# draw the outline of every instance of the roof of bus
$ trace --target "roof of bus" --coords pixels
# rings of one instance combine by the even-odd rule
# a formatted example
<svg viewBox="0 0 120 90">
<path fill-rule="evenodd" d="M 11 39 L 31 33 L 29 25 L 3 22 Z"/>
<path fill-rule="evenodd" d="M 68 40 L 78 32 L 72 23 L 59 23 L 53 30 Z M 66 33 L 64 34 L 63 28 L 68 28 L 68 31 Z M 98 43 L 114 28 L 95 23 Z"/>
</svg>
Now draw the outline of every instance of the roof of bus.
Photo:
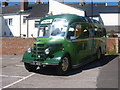
<svg viewBox="0 0 120 90">
<path fill-rule="evenodd" d="M 82 18 L 84 17 L 73 14 L 59 14 L 61 15 L 56 15 L 45 17 L 40 20 L 41 21 L 48 19 L 63 18 L 70 22 L 70 21 L 77 20 L 79 18 L 80 18 L 82 22 L 84 20 Z"/>
<path fill-rule="evenodd" d="M 42 18 L 40 21 L 40 22 L 44 20 L 49 19 L 62 18 L 66 19 L 68 22 L 77 21 L 86 22 L 93 23 L 102 24 L 102 23 L 96 20 L 92 19 L 88 17 L 79 16 L 74 14 L 58 14 L 60 15 L 55 15 Z M 78 18 L 79 18 L 79 19 L 78 20 Z"/>
</svg>

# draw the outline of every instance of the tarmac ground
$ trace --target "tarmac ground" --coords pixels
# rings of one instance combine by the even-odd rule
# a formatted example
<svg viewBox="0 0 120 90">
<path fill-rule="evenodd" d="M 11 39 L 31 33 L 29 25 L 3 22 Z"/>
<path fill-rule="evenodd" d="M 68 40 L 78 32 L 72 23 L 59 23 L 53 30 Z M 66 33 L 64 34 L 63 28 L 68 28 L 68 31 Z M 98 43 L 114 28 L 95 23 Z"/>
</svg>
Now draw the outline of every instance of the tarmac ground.
<svg viewBox="0 0 120 90">
<path fill-rule="evenodd" d="M 22 61 L 21 63 L 22 57 L 23 56 L 15 55 L 2 55 L 2 57 L 0 57 L 0 59 L 2 62 L 2 67 L 0 67 L 0 68 L 2 72 L 0 75 L 0 77 L 2 80 L 2 86 L 0 86 L 0 88 L 118 88 L 118 68 L 119 56 L 117 55 L 107 55 L 102 59 L 98 61 L 94 61 L 82 67 L 76 69 L 72 69 L 66 76 L 57 76 L 54 68 L 52 67 L 44 68 L 41 72 L 39 69 L 35 72 L 28 72 L 24 67 L 24 65 Z"/>
</svg>

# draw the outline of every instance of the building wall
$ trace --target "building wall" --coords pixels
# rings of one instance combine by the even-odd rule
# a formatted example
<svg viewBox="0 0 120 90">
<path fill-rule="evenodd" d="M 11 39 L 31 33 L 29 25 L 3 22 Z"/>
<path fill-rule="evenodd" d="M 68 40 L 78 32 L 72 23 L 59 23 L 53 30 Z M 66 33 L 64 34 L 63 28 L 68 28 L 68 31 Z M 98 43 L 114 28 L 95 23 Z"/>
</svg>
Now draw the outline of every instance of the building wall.
<svg viewBox="0 0 120 90">
<path fill-rule="evenodd" d="M 32 33 L 34 38 L 35 37 L 37 37 L 38 33 L 37 35 L 38 31 L 38 27 L 35 27 L 35 21 L 39 21 L 41 19 L 34 19 L 32 20 L 28 20 L 28 26 L 29 30 L 28 34 L 29 32 L 29 37 L 33 37 L 31 35 Z"/>
<path fill-rule="evenodd" d="M 64 4 L 58 2 L 53 0 L 50 0 L 49 3 L 49 13 L 51 13 L 51 11 L 53 15 L 60 14 L 76 14 L 80 16 L 85 16 L 85 12 L 82 10 L 74 8 Z"/>
<path fill-rule="evenodd" d="M 116 13 L 101 13 L 100 15 L 106 27 L 107 26 L 116 26 L 120 25 L 120 23 L 118 23 L 118 19 L 119 21 L 118 16 L 119 18 L 120 14 Z"/>
<path fill-rule="evenodd" d="M 4 15 L 2 18 L 2 36 L 4 37 L 8 36 L 6 37 L 12 37 L 13 36 L 17 37 L 21 34 L 19 34 L 20 30 L 20 16 L 18 15 Z M 8 24 L 9 22 L 8 19 L 12 19 L 12 24 L 10 25 Z M 6 23 L 6 19 L 8 22 L 8 23 Z M 6 32 L 6 36 L 5 34 Z M 11 33 L 11 34 L 10 35 L 10 33 Z"/>
<path fill-rule="evenodd" d="M 2 14 L 0 17 L 0 37 L 2 37 Z"/>
<path fill-rule="evenodd" d="M 103 21 L 106 28 L 107 32 L 115 31 L 115 32 L 119 33 L 120 24 L 119 21 L 120 14 L 118 13 L 101 13 L 100 15 Z"/>
<path fill-rule="evenodd" d="M 23 55 L 23 52 L 24 54 L 26 50 L 32 46 L 34 41 L 35 41 L 35 39 L 29 38 L 24 38 L 26 39 L 22 38 L 0 38 L 0 41 L 2 41 L 2 46 L 0 42 L 0 56 L 1 54 L 4 55 Z"/>
<path fill-rule="evenodd" d="M 26 17 L 30 14 L 22 14 L 21 17 L 21 37 L 27 37 L 28 37 L 28 33 L 27 35 L 28 29 L 28 23 L 26 19 L 24 17 Z M 25 23 L 22 21 L 25 19 Z M 25 35 L 26 36 L 24 36 L 24 35 Z"/>
<path fill-rule="evenodd" d="M 120 44 L 119 43 L 119 39 L 117 38 L 107 38 L 106 43 L 107 54 L 115 54 L 119 52 L 120 51 L 119 48 Z"/>
<path fill-rule="evenodd" d="M 21 14 L 23 15 L 17 14 L 18 15 L 12 14 L 7 14 L 9 15 L 4 15 L 2 18 L 1 16 L 2 20 L 2 36 L 5 37 L 21 37 L 19 36 L 23 37 L 24 34 L 26 38 L 27 36 L 27 31 L 28 27 L 27 23 L 28 23 L 26 19 L 24 24 L 23 21 L 24 16 L 28 16 L 30 14 Z M 9 19 L 12 19 L 12 25 L 9 25 Z M 8 21 L 6 24 L 6 19 Z M 5 34 L 6 31 L 6 36 Z M 11 35 L 10 33 L 11 31 Z"/>
</svg>

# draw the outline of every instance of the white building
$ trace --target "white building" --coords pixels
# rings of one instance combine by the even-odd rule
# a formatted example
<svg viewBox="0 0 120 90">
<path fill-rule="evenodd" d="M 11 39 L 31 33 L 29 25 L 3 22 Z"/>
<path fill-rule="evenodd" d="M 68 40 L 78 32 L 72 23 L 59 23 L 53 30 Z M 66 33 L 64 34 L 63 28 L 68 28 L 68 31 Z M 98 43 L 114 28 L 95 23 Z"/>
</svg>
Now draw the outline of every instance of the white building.
<svg viewBox="0 0 120 90">
<path fill-rule="evenodd" d="M 40 20 L 41 18 L 46 16 L 48 12 L 48 4 L 41 4 L 37 2 L 36 3 L 32 5 L 27 5 L 29 4 L 25 2 L 21 2 L 21 5 L 7 6 L 3 7 L 2 9 L 2 13 L 0 15 L 0 19 L 2 23 L 0 24 L 2 24 L 2 28 L 1 30 L 2 34 L 0 36 L 5 37 L 31 37 L 31 35 L 32 33 L 34 37 L 37 37 L 37 29 L 38 31 L 36 24 L 36 22 Z"/>
<path fill-rule="evenodd" d="M 49 13 L 52 13 L 52 15 L 63 14 L 75 14 L 81 16 L 85 16 L 85 12 L 83 10 L 79 9 L 77 9 L 68 5 L 66 5 L 62 3 L 58 2 L 54 0 L 49 0 Z"/>
<path fill-rule="evenodd" d="M 116 13 L 100 13 L 101 18 L 104 20 L 104 24 L 107 26 L 116 26 L 120 25 L 118 22 L 118 18 L 120 15 L 120 14 Z"/>
<path fill-rule="evenodd" d="M 40 22 L 37 22 L 41 20 L 40 19 L 44 17 L 48 14 L 49 10 L 49 5 L 47 4 L 39 4 L 35 5 L 32 9 L 32 10 L 30 14 L 26 19 L 27 21 L 26 20 L 27 24 L 26 26 L 28 27 L 27 30 L 28 37 L 32 37 L 31 35 L 33 35 L 33 37 L 38 37 L 37 36 L 38 34 L 37 33 L 38 29 L 38 25 L 36 25 Z"/>
<path fill-rule="evenodd" d="M 82 10 L 77 9 L 67 5 L 65 5 L 56 1 L 50 0 L 49 5 L 47 4 L 43 4 L 36 2 L 38 4 L 31 5 L 27 5 L 29 4 L 25 2 L 21 2 L 21 5 L 7 6 L 2 8 L 3 11 L 2 12 L 1 19 L 2 17 L 2 27 L 3 25 L 2 32 L 2 36 L 5 37 L 32 37 L 31 35 L 33 35 L 33 37 L 38 37 L 37 36 L 38 26 L 36 24 L 41 18 L 46 16 L 48 14 L 52 12 L 53 15 L 60 14 L 66 14 L 70 13 L 71 14 L 75 14 L 79 15 L 84 16 L 84 11 Z"/>
<path fill-rule="evenodd" d="M 120 27 L 119 16 L 120 18 L 120 13 L 100 13 L 101 18 L 104 20 L 104 25 L 109 29 L 114 30 L 119 28 Z M 113 27 L 114 27 L 114 28 L 113 29 Z"/>
<path fill-rule="evenodd" d="M 56 1 L 52 0 L 49 1 L 49 4 L 42 4 L 38 1 L 40 0 L 35 0 L 37 1 L 36 4 L 30 5 L 27 4 L 29 3 L 23 2 L 22 1 L 21 5 L 7 6 L 2 8 L 2 12 L 0 15 L 0 19 L 2 23 L 2 28 L 0 32 L 2 32 L 2 36 L 1 34 L 0 36 L 7 37 L 31 37 L 31 33 L 34 37 L 37 37 L 37 29 L 38 31 L 37 25 L 38 21 L 43 17 L 44 17 L 49 14 L 53 15 L 62 14 L 76 14 L 81 16 L 92 17 L 95 19 L 99 20 L 103 20 L 104 23 L 106 27 L 108 32 L 112 29 L 114 29 L 117 33 L 120 26 L 118 23 L 118 16 L 120 12 L 118 10 L 118 6 L 104 6 L 106 5 L 108 4 L 100 4 L 101 5 L 99 6 L 95 6 L 99 4 L 96 4 L 91 8 L 91 4 L 82 4 L 78 3 L 66 5 L 67 4 L 60 3 Z"/>
<path fill-rule="evenodd" d="M 24 34 L 26 32 L 23 32 L 27 29 L 25 27 L 23 28 L 21 27 L 25 26 L 22 22 L 22 21 L 24 17 L 29 15 L 29 13 L 25 13 L 23 12 L 27 9 L 24 7 L 19 7 L 21 6 L 26 3 L 24 2 L 22 2 L 21 5 L 7 6 L 5 4 L 5 7 L 2 7 L 2 12 L 1 16 L 2 20 L 1 18 L 2 22 L 2 36 L 5 37 L 11 37 L 16 36 L 14 37 L 19 37 L 23 34 L 22 33 Z"/>
<path fill-rule="evenodd" d="M 104 25 L 105 25 L 107 30 L 108 30 L 109 33 L 114 32 L 118 35 L 119 38 L 120 36 L 120 22 L 119 21 L 120 13 L 100 13 L 101 18 L 104 20 Z"/>
</svg>

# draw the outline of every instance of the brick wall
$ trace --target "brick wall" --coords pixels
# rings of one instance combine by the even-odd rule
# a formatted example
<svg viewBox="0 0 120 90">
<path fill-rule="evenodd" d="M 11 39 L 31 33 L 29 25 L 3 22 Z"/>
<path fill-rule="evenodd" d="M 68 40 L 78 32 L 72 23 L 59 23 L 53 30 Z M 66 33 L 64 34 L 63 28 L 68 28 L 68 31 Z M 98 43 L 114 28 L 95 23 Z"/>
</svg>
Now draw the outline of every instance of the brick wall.
<svg viewBox="0 0 120 90">
<path fill-rule="evenodd" d="M 7 55 L 22 55 L 28 48 L 32 46 L 32 45 L 35 40 L 31 38 L 27 39 L 29 38 L 26 39 L 20 38 L 0 38 L 1 41 L 2 39 L 2 44 L 0 44 L 0 51 L 3 51 L 1 52 L 0 53 L 0 54 Z"/>
<path fill-rule="evenodd" d="M 119 43 L 118 38 L 108 38 L 106 42 L 107 48 L 106 46 L 107 52 L 107 54 L 117 54 L 118 52 L 118 47 Z"/>
<path fill-rule="evenodd" d="M 0 38 L 0 42 L 2 39 L 2 43 L 0 43 L 0 54 L 7 55 L 23 55 L 23 54 L 27 49 L 33 45 L 33 43 L 35 40 L 31 38 L 25 38 L 27 39 L 19 38 Z M 117 52 L 118 54 L 118 38 L 111 38 L 107 39 L 106 43 L 107 41 L 107 53 L 110 54 L 114 54 L 114 52 Z"/>
</svg>

